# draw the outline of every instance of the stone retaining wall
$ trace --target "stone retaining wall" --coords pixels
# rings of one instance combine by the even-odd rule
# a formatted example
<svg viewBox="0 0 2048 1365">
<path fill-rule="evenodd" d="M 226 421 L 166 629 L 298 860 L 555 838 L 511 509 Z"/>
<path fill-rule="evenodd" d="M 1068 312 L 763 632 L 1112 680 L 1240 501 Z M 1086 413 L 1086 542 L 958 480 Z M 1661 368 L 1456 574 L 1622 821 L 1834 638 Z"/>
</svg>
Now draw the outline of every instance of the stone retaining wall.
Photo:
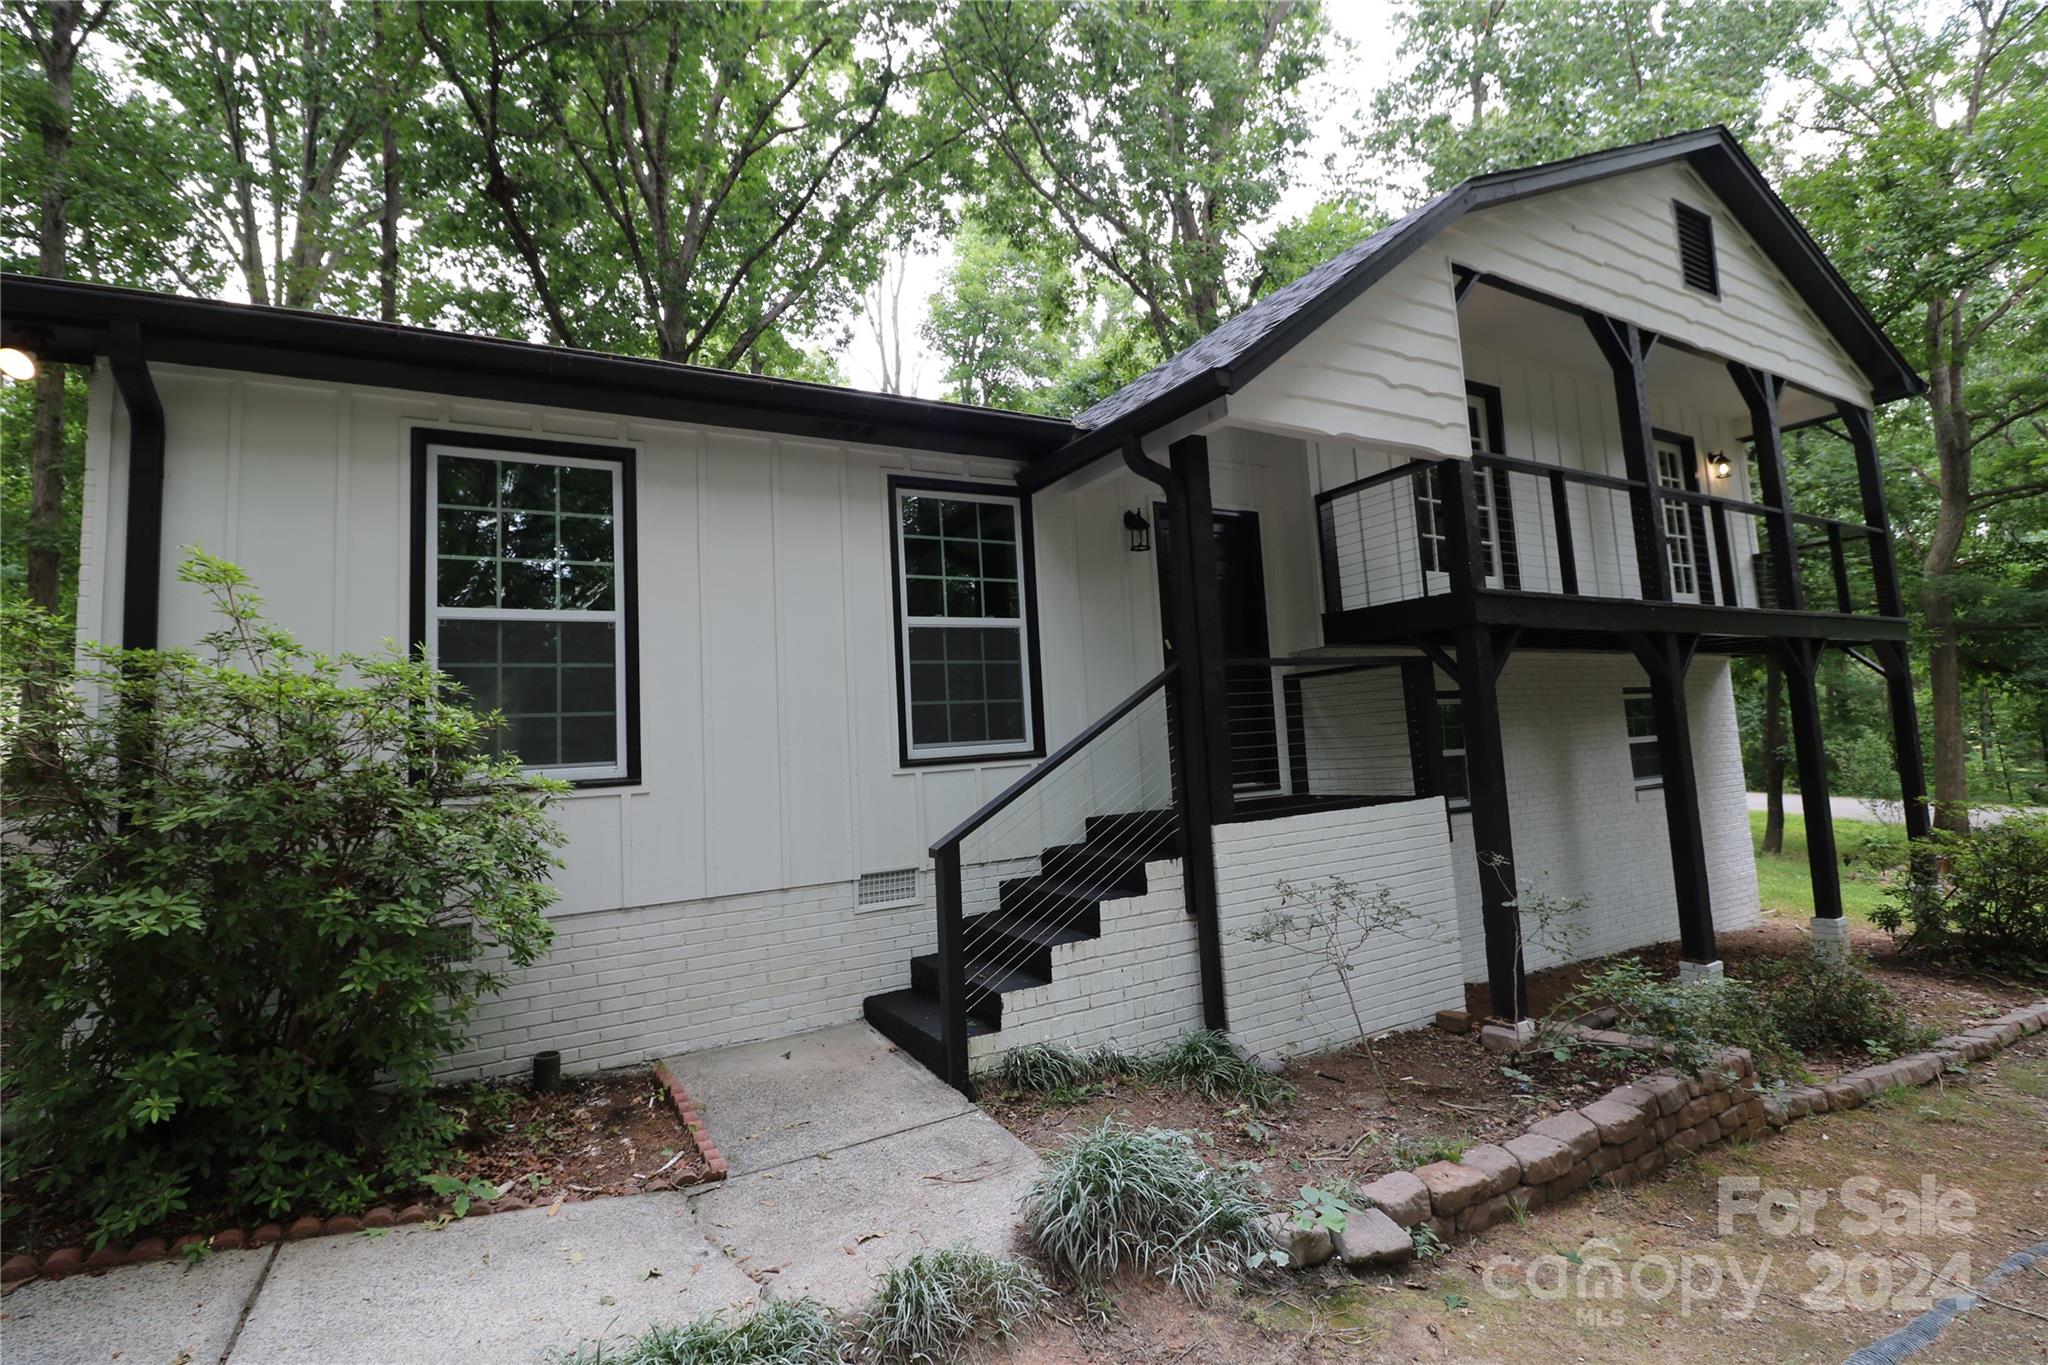
<svg viewBox="0 0 2048 1365">
<path fill-rule="evenodd" d="M 1728 1048 L 1697 1078 L 1664 1071 L 1616 1088 L 1599 1100 L 1542 1120 L 1514 1140 L 1470 1148 L 1457 1162 L 1439 1162 L 1382 1176 L 1357 1191 L 1371 1205 L 1362 1232 L 1384 1219 L 1406 1232 L 1425 1226 L 1441 1240 L 1474 1235 L 1517 1215 L 1564 1201 L 1596 1179 L 1610 1186 L 1636 1181 L 1721 1140 L 1755 1138 L 1809 1114 L 1854 1108 L 1891 1086 L 1928 1084 L 1951 1067 L 1974 1061 L 2048 1026 L 2048 1000 L 1937 1041 L 1930 1050 L 1854 1071 L 1826 1084 L 1765 1093 L 1757 1084 L 1749 1052 Z M 1359 1237 L 1354 1255 L 1342 1233 L 1335 1240 L 1283 1230 L 1280 1236 L 1295 1266 L 1314 1265 L 1335 1251 L 1350 1265 L 1382 1264 L 1412 1255 L 1412 1249 Z M 1595 1040 L 1620 1045 L 1637 1042 L 1618 1034 L 1581 1030 Z"/>
</svg>

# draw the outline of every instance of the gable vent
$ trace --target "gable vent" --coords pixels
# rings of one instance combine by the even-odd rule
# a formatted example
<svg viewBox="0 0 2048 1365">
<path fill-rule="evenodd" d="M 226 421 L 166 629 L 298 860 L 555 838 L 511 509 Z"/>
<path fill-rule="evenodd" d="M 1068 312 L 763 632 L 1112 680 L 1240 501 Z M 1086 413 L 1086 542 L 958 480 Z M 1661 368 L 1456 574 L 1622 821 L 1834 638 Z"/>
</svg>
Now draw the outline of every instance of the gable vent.
<svg viewBox="0 0 2048 1365">
<path fill-rule="evenodd" d="M 1712 219 L 1705 213 L 1682 204 L 1675 204 L 1677 235 L 1684 281 L 1687 286 L 1718 296 L 1718 269 L 1715 249 Z"/>
<path fill-rule="evenodd" d="M 858 883 L 856 906 L 862 909 L 904 904 L 915 900 L 918 892 L 917 869 L 913 867 L 863 874 Z"/>
</svg>

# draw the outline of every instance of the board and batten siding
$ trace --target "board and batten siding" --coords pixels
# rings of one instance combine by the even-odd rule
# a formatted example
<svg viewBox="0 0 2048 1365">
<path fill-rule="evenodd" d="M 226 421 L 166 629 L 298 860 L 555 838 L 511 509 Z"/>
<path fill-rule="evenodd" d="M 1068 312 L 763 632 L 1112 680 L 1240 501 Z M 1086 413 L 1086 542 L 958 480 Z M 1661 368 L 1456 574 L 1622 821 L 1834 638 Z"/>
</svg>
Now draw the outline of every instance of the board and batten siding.
<svg viewBox="0 0 2048 1365">
<path fill-rule="evenodd" d="M 560 804 L 568 839 L 558 914 L 694 900 L 850 880 L 867 871 L 923 864 L 927 843 L 1030 766 L 1025 759 L 910 771 L 899 766 L 888 477 L 894 473 L 1010 481 L 1008 463 L 153 364 L 151 369 L 167 415 L 162 640 L 189 644 L 210 626 L 203 594 L 175 580 L 182 547 L 197 545 L 241 564 L 267 599 L 269 615 L 314 649 L 368 651 L 408 635 L 411 430 L 457 429 L 632 446 L 637 451 L 642 781 L 630 787 L 578 791 Z M 95 383 L 87 478 L 79 630 L 92 638 L 118 639 L 125 516 L 127 417 L 103 371 Z M 1057 522 L 1039 551 L 1047 729 L 1070 734 L 1089 719 L 1077 689 L 1076 601 Z"/>
<path fill-rule="evenodd" d="M 211 625 L 203 594 L 175 578 L 186 545 L 238 562 L 268 599 L 270 616 L 319 651 L 371 651 L 409 632 L 410 435 L 417 426 L 626 445 L 637 451 L 642 780 L 634 786 L 577 791 L 560 804 L 568 839 L 557 914 L 695 901 L 851 881 L 865 872 L 926 865 L 928 844 L 1032 766 L 1031 758 L 906 769 L 900 763 L 888 480 L 893 474 L 1010 483 L 1015 466 L 1002 462 L 158 364 L 151 368 L 167 416 L 162 641 L 192 643 Z M 1040 664 L 1048 748 L 1081 730 L 1161 668 L 1156 555 L 1130 553 L 1121 519 L 1126 508 L 1152 513 L 1156 487 L 1125 474 L 1036 499 L 1034 514 Z M 1213 441 L 1216 505 L 1260 513 L 1274 648 L 1313 648 L 1318 630 L 1308 563 L 1290 551 L 1308 534 L 1306 475 L 1290 443 L 1226 432 Z M 79 617 L 82 636 L 118 639 L 125 518 L 127 415 L 103 369 L 92 389 Z"/>
<path fill-rule="evenodd" d="M 1870 407 L 1871 385 L 1830 332 L 1813 314 L 1788 281 L 1695 173 L 1681 165 L 1667 164 L 1472 212 L 1452 224 L 1423 253 L 1580 303 L 1721 356 L 1768 370 L 1834 399 Z M 1683 283 L 1672 203 L 1677 199 L 1711 216 L 1719 265 L 1719 298 L 1689 288 Z"/>
</svg>

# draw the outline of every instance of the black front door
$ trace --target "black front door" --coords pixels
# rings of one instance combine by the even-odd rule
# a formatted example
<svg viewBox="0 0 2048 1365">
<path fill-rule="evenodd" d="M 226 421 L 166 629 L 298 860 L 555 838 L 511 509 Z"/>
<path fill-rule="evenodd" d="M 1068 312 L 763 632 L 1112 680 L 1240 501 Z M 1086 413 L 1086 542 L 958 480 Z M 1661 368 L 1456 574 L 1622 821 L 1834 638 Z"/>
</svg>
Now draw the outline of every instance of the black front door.
<svg viewBox="0 0 2048 1365">
<path fill-rule="evenodd" d="M 1216 511 L 1213 515 L 1217 549 L 1222 633 L 1225 659 L 1263 659 L 1270 653 L 1260 531 L 1256 512 Z M 1233 785 L 1240 792 L 1277 791 L 1280 771 L 1272 671 L 1263 666 L 1225 670 Z M 1154 507 L 1162 623 L 1168 628 L 1171 529 L 1164 503 Z M 1166 658 L 1173 658 L 1171 638 L 1165 641 Z"/>
</svg>

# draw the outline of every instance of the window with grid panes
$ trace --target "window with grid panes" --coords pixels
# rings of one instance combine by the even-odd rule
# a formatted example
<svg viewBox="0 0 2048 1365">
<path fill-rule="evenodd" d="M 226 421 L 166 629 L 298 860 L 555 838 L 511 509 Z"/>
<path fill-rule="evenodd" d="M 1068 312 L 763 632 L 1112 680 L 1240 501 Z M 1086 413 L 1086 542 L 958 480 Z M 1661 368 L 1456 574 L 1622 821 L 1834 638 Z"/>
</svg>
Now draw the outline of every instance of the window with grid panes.
<svg viewBox="0 0 2048 1365">
<path fill-rule="evenodd" d="M 902 486 L 895 490 L 899 606 L 902 624 L 899 664 L 902 670 L 907 754 L 913 759 L 964 758 L 1030 751 L 1033 744 L 1020 508 L 1015 498 Z"/>
<path fill-rule="evenodd" d="M 1633 779 L 1638 788 L 1660 787 L 1662 783 L 1661 760 L 1653 699 L 1647 689 L 1625 689 L 1624 694 L 1625 717 Z"/>
<path fill-rule="evenodd" d="M 1438 693 L 1437 709 L 1445 791 L 1448 806 L 1453 809 L 1468 808 L 1470 798 L 1466 748 L 1462 722 L 1462 704 L 1458 693 Z"/>
<path fill-rule="evenodd" d="M 625 635 L 621 464 L 456 447 L 428 447 L 428 503 L 433 508 L 429 648 L 435 664 L 462 685 L 477 709 L 502 711 L 506 723 L 491 736 L 492 747 L 537 772 L 582 779 L 626 776 Z"/>
</svg>

